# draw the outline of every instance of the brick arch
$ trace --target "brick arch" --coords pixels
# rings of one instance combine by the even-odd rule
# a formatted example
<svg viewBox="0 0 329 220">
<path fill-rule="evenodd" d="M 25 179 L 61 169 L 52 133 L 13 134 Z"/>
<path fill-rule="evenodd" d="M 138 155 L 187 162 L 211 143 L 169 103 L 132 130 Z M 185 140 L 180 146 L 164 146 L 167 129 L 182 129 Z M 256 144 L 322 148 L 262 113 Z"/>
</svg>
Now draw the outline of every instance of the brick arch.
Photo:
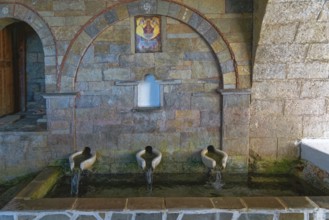
<svg viewBox="0 0 329 220">
<path fill-rule="evenodd" d="M 0 20 L 9 18 L 25 22 L 26 23 L 33 28 L 38 35 L 42 43 L 44 53 L 45 73 L 45 80 L 46 92 L 56 92 L 57 88 L 57 81 L 56 81 L 58 73 L 57 53 L 55 40 L 53 35 L 50 29 L 42 18 L 33 10 L 27 6 L 19 3 L 0 3 Z"/>
<path fill-rule="evenodd" d="M 97 36 L 108 27 L 117 22 L 133 16 L 149 14 L 158 15 L 169 17 L 180 21 L 191 27 L 203 37 L 208 44 L 209 44 L 220 67 L 222 74 L 231 73 L 235 73 L 236 81 L 234 88 L 238 88 L 238 74 L 237 67 L 233 52 L 219 30 L 209 21 L 198 12 L 184 5 L 165 0 L 160 0 L 156 1 L 152 0 L 132 0 L 131 2 L 115 5 L 109 8 L 108 8 L 92 18 L 87 24 L 82 27 L 73 40 L 68 49 L 64 57 L 61 68 L 59 80 L 60 82 L 60 92 L 74 92 L 74 85 L 77 72 L 82 58 L 88 47 Z M 225 82 L 223 82 L 222 88 L 227 88 Z M 230 89 L 233 85 L 229 85 Z"/>
</svg>

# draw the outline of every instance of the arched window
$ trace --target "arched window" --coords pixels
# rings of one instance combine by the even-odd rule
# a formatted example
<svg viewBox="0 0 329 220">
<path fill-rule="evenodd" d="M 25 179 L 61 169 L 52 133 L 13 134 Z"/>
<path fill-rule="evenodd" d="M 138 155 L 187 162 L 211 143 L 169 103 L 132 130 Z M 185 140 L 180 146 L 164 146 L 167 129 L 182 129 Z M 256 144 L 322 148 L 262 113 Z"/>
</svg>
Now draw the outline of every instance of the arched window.
<svg viewBox="0 0 329 220">
<path fill-rule="evenodd" d="M 138 85 L 138 96 L 137 107 L 142 107 L 140 108 L 147 107 L 160 107 L 161 105 L 161 100 L 160 96 L 161 94 L 160 90 L 160 86 L 153 75 L 152 74 L 148 74 L 144 77 L 144 81 L 141 81 Z"/>
</svg>

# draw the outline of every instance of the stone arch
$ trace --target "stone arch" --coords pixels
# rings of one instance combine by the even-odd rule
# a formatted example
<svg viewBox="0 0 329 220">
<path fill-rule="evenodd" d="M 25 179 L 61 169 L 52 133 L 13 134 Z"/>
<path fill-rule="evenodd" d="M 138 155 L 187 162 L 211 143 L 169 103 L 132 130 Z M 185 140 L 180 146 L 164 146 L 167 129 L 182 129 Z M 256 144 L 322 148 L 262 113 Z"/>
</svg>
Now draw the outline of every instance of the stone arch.
<svg viewBox="0 0 329 220">
<path fill-rule="evenodd" d="M 234 73 L 236 77 L 235 85 L 227 85 L 223 81 L 223 88 L 238 88 L 238 74 L 237 67 L 233 52 L 219 30 L 209 21 L 198 12 L 184 5 L 165 0 L 160 0 L 156 1 L 152 0 L 133 0 L 131 2 L 115 5 L 103 11 L 94 17 L 85 25 L 84 25 L 76 35 L 69 47 L 64 57 L 61 68 L 59 80 L 60 82 L 60 92 L 74 92 L 74 85 L 77 71 L 83 56 L 90 43 L 104 30 L 114 23 L 124 19 L 138 15 L 149 14 L 154 14 L 173 18 L 182 22 L 191 27 L 202 36 L 209 45 L 215 55 L 221 70 L 222 74 L 230 73 Z"/>
<path fill-rule="evenodd" d="M 57 55 L 56 44 L 52 33 L 50 29 L 42 18 L 37 13 L 27 6 L 19 3 L 0 3 L 0 20 L 4 20 L 3 26 L 8 25 L 16 20 L 22 21 L 32 27 L 38 35 L 42 43 L 43 47 L 44 54 L 45 72 L 45 82 L 46 92 L 56 92 L 57 88 Z"/>
</svg>

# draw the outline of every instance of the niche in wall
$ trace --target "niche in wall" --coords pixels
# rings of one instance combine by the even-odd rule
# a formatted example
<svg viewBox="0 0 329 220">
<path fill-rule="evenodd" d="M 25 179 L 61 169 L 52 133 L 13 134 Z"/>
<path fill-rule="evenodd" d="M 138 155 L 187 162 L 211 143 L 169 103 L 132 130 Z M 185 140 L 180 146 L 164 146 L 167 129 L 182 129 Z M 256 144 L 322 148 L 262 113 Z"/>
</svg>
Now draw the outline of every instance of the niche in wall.
<svg viewBox="0 0 329 220">
<path fill-rule="evenodd" d="M 156 82 L 155 77 L 151 74 L 146 74 L 145 77 L 143 81 L 139 82 L 138 87 L 138 92 L 137 90 L 138 96 L 137 103 L 137 107 L 142 108 L 144 107 L 149 108 L 159 107 L 161 106 L 160 87 L 159 83 Z"/>
</svg>

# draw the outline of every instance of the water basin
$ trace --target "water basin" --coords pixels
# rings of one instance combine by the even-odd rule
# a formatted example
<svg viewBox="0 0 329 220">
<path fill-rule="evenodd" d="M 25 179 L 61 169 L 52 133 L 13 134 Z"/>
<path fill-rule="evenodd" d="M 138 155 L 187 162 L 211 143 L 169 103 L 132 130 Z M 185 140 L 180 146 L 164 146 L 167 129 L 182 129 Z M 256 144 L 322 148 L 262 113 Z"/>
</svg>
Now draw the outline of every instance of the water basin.
<svg viewBox="0 0 329 220">
<path fill-rule="evenodd" d="M 82 178 L 80 185 L 79 197 L 86 198 L 102 197 L 113 198 L 142 197 L 211 197 L 234 196 L 320 196 L 329 195 L 329 192 L 318 189 L 307 184 L 303 181 L 292 175 L 276 175 L 254 174 L 223 174 L 221 181 L 224 185 L 218 190 L 214 185 L 215 179 L 207 177 L 205 174 L 154 174 L 154 181 L 152 191 L 148 190 L 146 184 L 143 174 L 124 174 L 98 175 L 94 174 L 87 177 Z M 45 197 L 56 198 L 71 197 L 70 192 L 70 176 L 63 176 L 55 185 Z"/>
</svg>

